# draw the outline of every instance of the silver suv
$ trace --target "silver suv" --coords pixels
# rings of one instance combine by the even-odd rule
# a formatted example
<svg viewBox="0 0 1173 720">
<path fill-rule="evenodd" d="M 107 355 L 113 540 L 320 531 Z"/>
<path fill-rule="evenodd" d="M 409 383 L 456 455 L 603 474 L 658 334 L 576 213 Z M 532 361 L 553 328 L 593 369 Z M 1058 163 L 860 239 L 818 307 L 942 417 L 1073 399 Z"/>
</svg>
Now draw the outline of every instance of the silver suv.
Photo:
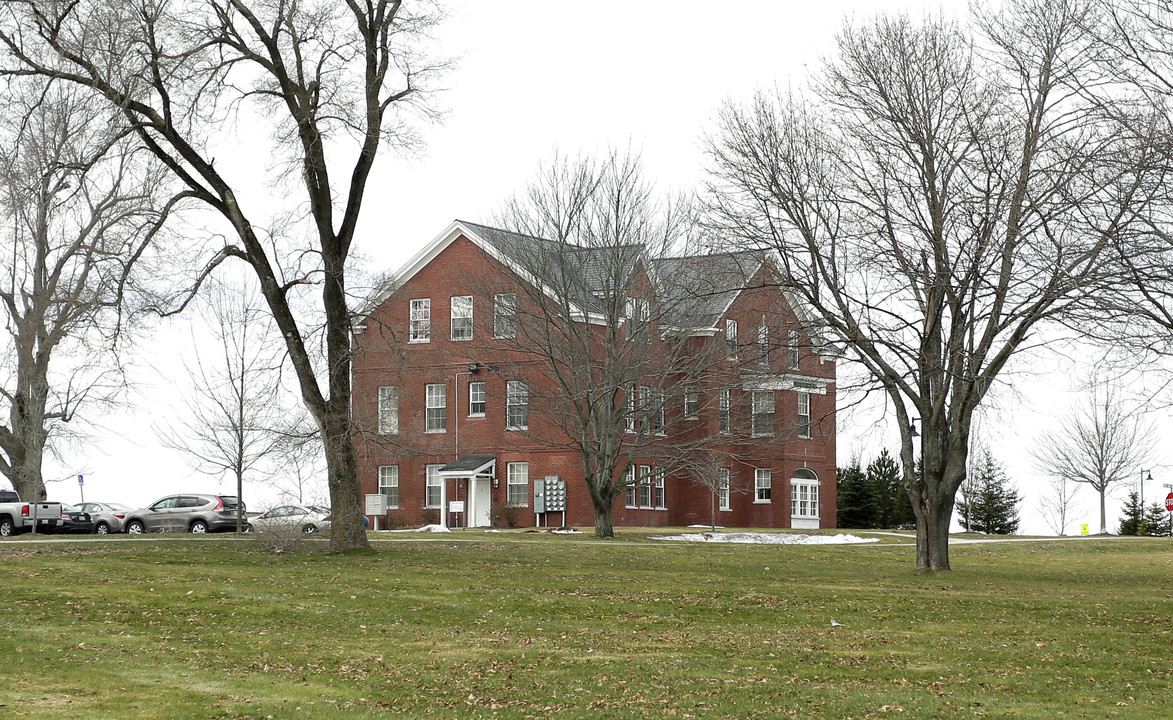
<svg viewBox="0 0 1173 720">
<path fill-rule="evenodd" d="M 179 532 L 204 533 L 212 531 L 232 531 L 236 529 L 237 511 L 239 505 L 242 515 L 245 509 L 236 496 L 199 494 L 182 494 L 164 497 L 147 507 L 126 513 L 124 525 L 125 531 L 130 534 L 141 534 L 145 532 Z"/>
</svg>

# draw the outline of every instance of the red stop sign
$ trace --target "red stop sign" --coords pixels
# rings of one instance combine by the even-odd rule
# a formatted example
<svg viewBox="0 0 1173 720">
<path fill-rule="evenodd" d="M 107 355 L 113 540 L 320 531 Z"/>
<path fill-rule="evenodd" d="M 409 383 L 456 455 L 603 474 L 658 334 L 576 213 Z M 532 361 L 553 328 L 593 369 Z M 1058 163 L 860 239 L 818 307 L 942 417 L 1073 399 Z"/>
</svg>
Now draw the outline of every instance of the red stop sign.
<svg viewBox="0 0 1173 720">
<path fill-rule="evenodd" d="M 1173 492 L 1170 492 L 1167 496 L 1165 502 L 1166 509 L 1171 512 L 1173 512 Z"/>
</svg>

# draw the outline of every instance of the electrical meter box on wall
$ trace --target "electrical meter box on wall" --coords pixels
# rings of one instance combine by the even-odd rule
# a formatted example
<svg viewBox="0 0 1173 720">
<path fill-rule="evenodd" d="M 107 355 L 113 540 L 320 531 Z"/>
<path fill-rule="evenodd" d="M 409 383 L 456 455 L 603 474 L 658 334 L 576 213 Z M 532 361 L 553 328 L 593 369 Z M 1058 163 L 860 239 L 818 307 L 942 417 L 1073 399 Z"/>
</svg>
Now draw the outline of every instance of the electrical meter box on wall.
<svg viewBox="0 0 1173 720">
<path fill-rule="evenodd" d="M 562 512 L 566 511 L 566 483 L 557 476 L 547 476 L 543 479 L 534 480 L 534 513 Z"/>
<path fill-rule="evenodd" d="M 547 476 L 545 479 L 545 512 L 564 512 L 566 509 L 566 483 L 557 476 Z"/>
</svg>

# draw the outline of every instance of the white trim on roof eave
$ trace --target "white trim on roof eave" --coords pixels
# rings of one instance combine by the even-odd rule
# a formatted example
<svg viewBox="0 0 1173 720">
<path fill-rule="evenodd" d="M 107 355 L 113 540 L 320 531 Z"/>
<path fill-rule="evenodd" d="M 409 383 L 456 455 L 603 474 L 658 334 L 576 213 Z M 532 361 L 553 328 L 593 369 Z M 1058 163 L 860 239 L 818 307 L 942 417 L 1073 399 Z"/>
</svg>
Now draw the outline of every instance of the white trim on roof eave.
<svg viewBox="0 0 1173 720">
<path fill-rule="evenodd" d="M 742 281 L 740 286 L 734 295 L 717 316 L 717 319 L 724 318 L 732 306 L 739 298 L 746 288 L 748 279 L 752 279 L 765 264 L 765 260 L 759 260 L 757 266 L 747 276 L 747 281 Z"/>
<path fill-rule="evenodd" d="M 421 249 L 369 297 L 357 314 L 358 324 L 362 322 L 391 296 L 397 288 L 405 284 L 459 237 L 463 235 L 479 248 L 510 269 L 525 281 L 543 293 L 557 300 L 557 295 L 523 268 L 519 267 L 490 243 L 459 220 L 455 220 L 443 231 Z M 571 304 L 572 310 L 590 319 L 591 314 L 578 311 L 576 305 Z"/>
</svg>

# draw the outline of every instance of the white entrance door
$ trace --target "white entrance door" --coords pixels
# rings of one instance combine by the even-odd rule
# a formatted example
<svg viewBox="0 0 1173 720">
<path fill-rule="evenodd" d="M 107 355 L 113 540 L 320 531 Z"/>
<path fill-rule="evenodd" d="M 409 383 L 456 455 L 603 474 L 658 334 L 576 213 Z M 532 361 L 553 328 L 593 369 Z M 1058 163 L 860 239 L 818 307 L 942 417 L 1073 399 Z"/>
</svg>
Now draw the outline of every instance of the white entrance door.
<svg viewBox="0 0 1173 720">
<path fill-rule="evenodd" d="M 475 477 L 470 480 L 470 491 L 469 527 L 491 527 L 491 480 L 487 477 Z"/>
</svg>

